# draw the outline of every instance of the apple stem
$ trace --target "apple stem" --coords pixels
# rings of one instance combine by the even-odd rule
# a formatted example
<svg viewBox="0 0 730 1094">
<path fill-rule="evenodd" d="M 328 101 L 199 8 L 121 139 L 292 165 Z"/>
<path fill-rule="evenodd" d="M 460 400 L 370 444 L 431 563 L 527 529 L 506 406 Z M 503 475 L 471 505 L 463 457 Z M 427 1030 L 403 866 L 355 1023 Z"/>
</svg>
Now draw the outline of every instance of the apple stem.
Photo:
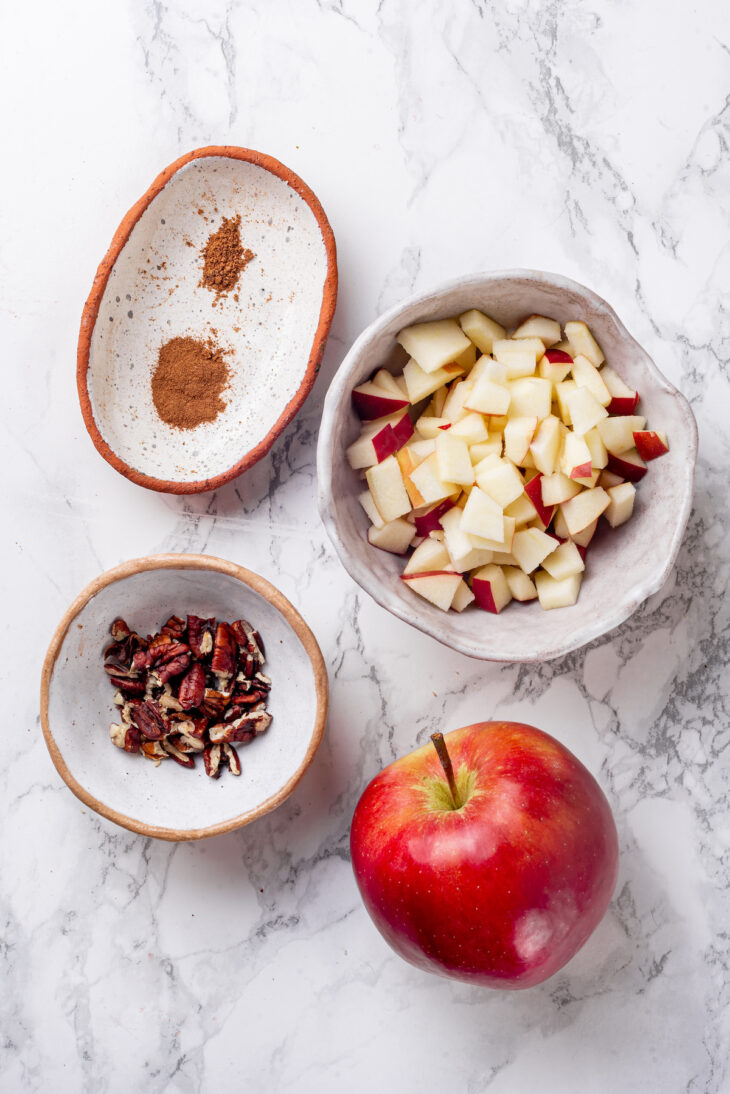
<svg viewBox="0 0 730 1094">
<path fill-rule="evenodd" d="M 453 801 L 454 809 L 458 810 L 463 804 L 457 787 L 452 764 L 446 745 L 443 734 L 439 731 L 432 734 L 431 739 L 443 768 L 449 787 Z"/>
</svg>

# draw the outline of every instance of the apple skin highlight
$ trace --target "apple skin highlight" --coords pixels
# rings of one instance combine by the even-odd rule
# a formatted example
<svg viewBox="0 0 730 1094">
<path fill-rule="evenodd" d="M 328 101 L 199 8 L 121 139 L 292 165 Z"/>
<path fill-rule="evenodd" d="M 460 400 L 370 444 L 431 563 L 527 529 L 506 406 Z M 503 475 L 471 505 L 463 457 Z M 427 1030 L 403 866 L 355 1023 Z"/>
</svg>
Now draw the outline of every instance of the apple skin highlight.
<svg viewBox="0 0 730 1094">
<path fill-rule="evenodd" d="M 610 806 L 594 777 L 562 744 L 534 727 L 512 722 L 484 722 L 444 735 L 460 792 L 469 799 L 455 811 L 444 772 L 432 743 L 394 762 L 377 775 L 366 788 L 356 808 L 351 829 L 352 866 L 365 905 L 379 931 L 398 954 L 423 970 L 492 988 L 515 989 L 533 987 L 559 971 L 584 944 L 604 915 L 616 885 L 619 843 Z"/>
</svg>

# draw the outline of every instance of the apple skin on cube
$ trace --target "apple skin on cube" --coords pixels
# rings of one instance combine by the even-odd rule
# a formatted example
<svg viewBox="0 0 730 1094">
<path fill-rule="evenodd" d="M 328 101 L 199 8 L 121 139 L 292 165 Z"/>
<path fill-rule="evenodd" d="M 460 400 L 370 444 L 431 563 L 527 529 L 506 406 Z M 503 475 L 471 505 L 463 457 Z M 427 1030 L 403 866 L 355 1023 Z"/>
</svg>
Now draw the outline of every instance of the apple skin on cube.
<svg viewBox="0 0 730 1094">
<path fill-rule="evenodd" d="M 396 412 L 408 406 L 408 401 L 400 392 L 396 395 L 386 391 L 372 382 L 367 382 L 353 389 L 352 398 L 354 408 L 362 420 L 371 420 L 381 418 Z"/>
<path fill-rule="evenodd" d="M 582 355 L 598 368 L 602 364 L 605 358 L 601 349 L 585 322 L 581 321 L 570 321 L 565 324 L 565 333 L 574 356 Z"/>
<path fill-rule="evenodd" d="M 431 506 L 428 510 L 415 516 L 415 527 L 416 531 L 419 536 L 427 536 L 432 531 L 438 530 L 442 527 L 441 520 L 444 514 L 454 507 L 454 502 L 451 498 L 447 498 Z"/>
<path fill-rule="evenodd" d="M 635 446 L 641 458 L 645 461 L 650 461 L 659 457 L 667 453 L 669 449 L 665 433 L 648 430 L 637 431 L 633 433 Z"/>
<path fill-rule="evenodd" d="M 389 457 L 405 444 L 413 434 L 413 427 L 408 411 L 405 410 L 368 424 L 363 429 L 361 435 L 347 450 L 348 463 L 356 470 L 369 467 Z"/>
<path fill-rule="evenodd" d="M 449 554 L 444 544 L 438 540 L 431 538 L 427 538 L 415 549 L 409 559 L 404 569 L 403 574 L 430 572 L 446 570 L 450 563 Z"/>
<path fill-rule="evenodd" d="M 581 573 L 585 568 L 584 560 L 577 545 L 572 540 L 567 540 L 558 546 L 554 552 L 546 557 L 542 562 L 542 568 L 556 580 L 561 580 L 574 574 Z"/>
<path fill-rule="evenodd" d="M 433 373 L 455 360 L 470 347 L 470 341 L 455 319 L 445 319 L 416 324 L 402 330 L 397 337 L 398 342 L 426 373 Z"/>
<path fill-rule="evenodd" d="M 547 348 L 561 341 L 561 331 L 560 324 L 555 320 L 539 315 L 531 315 L 522 323 L 518 327 L 511 335 L 511 339 L 521 339 L 534 337 L 539 338 Z"/>
<path fill-rule="evenodd" d="M 511 594 L 514 599 L 520 602 L 527 602 L 538 597 L 536 587 L 531 577 L 518 567 L 513 565 L 504 565 L 503 570 L 508 587 Z"/>
<path fill-rule="evenodd" d="M 538 516 L 544 526 L 548 527 L 552 521 L 555 510 L 555 505 L 545 505 L 543 498 L 542 485 L 543 475 L 539 473 L 525 485 L 525 493 L 535 508 Z"/>
<path fill-rule="evenodd" d="M 444 418 L 426 415 L 422 415 L 415 423 L 415 430 L 418 435 L 425 439 L 434 439 L 442 432 L 451 428 L 453 423 Z"/>
<path fill-rule="evenodd" d="M 513 539 L 511 551 L 521 569 L 526 573 L 530 574 L 556 549 L 557 539 L 535 528 L 528 528 L 516 532 Z"/>
<path fill-rule="evenodd" d="M 401 517 L 390 522 L 383 524 L 380 528 L 372 524 L 368 530 L 368 540 L 370 544 L 378 548 L 397 555 L 405 555 L 412 541 L 414 530 L 412 525 Z"/>
<path fill-rule="evenodd" d="M 619 455 L 634 448 L 634 432 L 643 430 L 647 420 L 643 416 L 611 416 L 599 422 L 597 427 L 602 440 L 609 453 Z"/>
<path fill-rule="evenodd" d="M 463 511 L 461 527 L 463 531 L 488 540 L 502 543 L 504 536 L 504 518 L 502 508 L 476 485 L 470 493 Z"/>
<path fill-rule="evenodd" d="M 410 512 L 411 504 L 403 480 L 398 462 L 394 456 L 390 456 L 380 463 L 368 469 L 366 473 L 366 477 L 374 502 L 383 521 L 387 523 Z"/>
<path fill-rule="evenodd" d="M 505 328 L 478 310 L 472 309 L 459 316 L 459 323 L 463 331 L 476 346 L 482 354 L 491 354 L 494 341 L 504 339 L 506 335 Z"/>
<path fill-rule="evenodd" d="M 575 433 L 568 433 L 565 438 L 561 458 L 561 470 L 571 479 L 577 480 L 590 477 L 592 469 L 590 451 L 583 437 Z"/>
<path fill-rule="evenodd" d="M 619 455 L 609 452 L 609 457 L 607 467 L 609 471 L 630 482 L 638 482 L 645 476 L 647 468 L 637 450 L 634 448 Z"/>
<path fill-rule="evenodd" d="M 535 578 L 540 604 L 544 611 L 556 608 L 572 606 L 577 602 L 583 575 L 579 573 L 557 581 L 545 571 L 540 571 Z"/>
<path fill-rule="evenodd" d="M 475 572 L 472 577 L 472 591 L 475 596 L 477 606 L 493 614 L 499 614 L 512 598 L 507 582 L 501 567 L 495 564 L 488 564 Z"/>
<path fill-rule="evenodd" d="M 608 405 L 608 412 L 612 415 L 633 415 L 639 400 L 639 394 L 628 387 L 621 377 L 613 369 L 606 365 L 601 371 L 601 376 L 611 395 L 611 401 Z"/>
<path fill-rule="evenodd" d="M 410 400 L 414 404 L 435 393 L 446 384 L 463 374 L 464 370 L 459 364 L 450 363 L 430 374 L 421 369 L 417 362 L 412 358 L 404 366 L 403 375 Z"/>
<path fill-rule="evenodd" d="M 460 585 L 463 580 L 460 574 L 446 571 L 432 573 L 402 574 L 401 578 L 413 591 L 439 608 L 444 611 L 448 610 Z"/>
<path fill-rule="evenodd" d="M 561 505 L 561 510 L 571 537 L 580 532 L 600 516 L 610 504 L 610 498 L 607 492 L 600 487 L 594 487 L 583 491 Z"/>
<path fill-rule="evenodd" d="M 611 501 L 603 514 L 611 527 L 615 528 L 629 520 L 633 512 L 636 490 L 632 482 L 626 482 L 609 488 L 607 492 Z"/>
</svg>

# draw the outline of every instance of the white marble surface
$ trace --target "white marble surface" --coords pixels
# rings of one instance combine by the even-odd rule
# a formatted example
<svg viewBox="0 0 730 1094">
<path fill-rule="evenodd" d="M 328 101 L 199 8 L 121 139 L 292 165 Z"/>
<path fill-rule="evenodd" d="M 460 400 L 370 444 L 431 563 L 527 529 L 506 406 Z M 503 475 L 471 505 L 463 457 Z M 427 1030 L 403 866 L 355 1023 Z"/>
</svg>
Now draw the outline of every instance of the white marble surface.
<svg viewBox="0 0 730 1094">
<path fill-rule="evenodd" d="M 2 304 L 4 520 L 4 757 L 0 779 L 0 1087 L 4 1092 L 287 1092 L 454 1091 L 696 1094 L 729 1090 L 728 931 L 728 567 L 728 355 L 730 351 L 730 18 L 723 0 L 671 5 L 659 0 L 450 1 L 346 0 L 46 2 L 3 6 Z M 604 295 L 696 409 L 701 447 L 695 509 L 674 579 L 617 633 L 542 668 L 474 664 L 392 619 L 353 586 L 333 556 L 315 510 L 314 445 L 325 386 L 354 337 L 379 311 L 411 290 L 468 270 L 518 266 L 553 269 L 585 282 Z M 82 425 L 73 382 L 77 326 L 93 273 L 121 217 L 163 165 L 190 148 L 211 142 L 248 144 L 281 158 L 315 188 L 329 215 L 339 244 L 341 295 L 322 374 L 302 414 L 255 470 L 215 495 L 181 500 L 148 493 L 122 479 L 98 457 Z M 276 582 L 310 621 L 332 671 L 329 733 L 314 766 L 285 808 L 242 832 L 190 847 L 149 842 L 99 820 L 70 795 L 50 763 L 39 729 L 37 689 L 41 660 L 55 622 L 83 583 L 123 558 L 164 550 L 203 550 L 241 561 Z M 597 774 L 616 812 L 623 854 L 616 900 L 589 946 L 554 980 L 526 994 L 491 994 L 427 977 L 392 956 L 362 910 L 347 858 L 348 825 L 357 795 L 374 771 L 439 725 L 447 729 L 489 715 L 517 715 L 557 734 Z"/>
</svg>

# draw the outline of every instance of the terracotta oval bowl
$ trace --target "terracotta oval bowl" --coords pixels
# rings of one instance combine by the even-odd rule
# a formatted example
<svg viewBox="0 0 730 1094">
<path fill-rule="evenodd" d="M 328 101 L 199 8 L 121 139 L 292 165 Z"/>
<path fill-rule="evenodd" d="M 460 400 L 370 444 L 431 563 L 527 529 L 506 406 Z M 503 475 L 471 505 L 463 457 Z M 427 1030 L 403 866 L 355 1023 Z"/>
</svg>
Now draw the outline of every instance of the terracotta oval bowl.
<svg viewBox="0 0 730 1094">
<path fill-rule="evenodd" d="M 78 347 L 77 380 L 83 418 L 97 450 L 117 471 L 143 487 L 173 493 L 194 493 L 213 489 L 236 477 L 262 457 L 301 407 L 315 380 L 334 312 L 337 289 L 336 249 L 333 234 L 319 200 L 304 182 L 278 161 L 254 150 L 232 147 L 209 147 L 192 151 L 166 168 L 124 218 L 98 270 L 83 313 Z M 161 346 L 172 337 L 193 337 L 223 350 L 230 377 L 223 398 L 227 405 L 215 420 L 185 431 L 164 423 L 158 415 L 152 399 L 151 378 Z M 241 245 L 253 253 L 233 291 L 218 296 L 202 285 L 203 251 L 209 237 L 224 220 L 240 216 Z"/>
<path fill-rule="evenodd" d="M 559 275 L 526 269 L 470 275 L 413 297 L 377 319 L 357 339 L 334 378 L 326 398 L 318 443 L 318 485 L 321 516 L 341 561 L 355 581 L 390 612 L 456 650 L 483 660 L 526 662 L 554 659 L 615 628 L 665 582 L 675 561 L 691 507 L 697 447 L 696 423 L 686 399 L 669 383 L 605 301 L 584 286 Z M 399 578 L 405 560 L 372 547 L 366 540 L 368 521 L 356 497 L 363 485 L 346 461 L 345 449 L 357 436 L 361 425 L 351 405 L 351 390 L 382 366 L 400 372 L 407 357 L 394 338 L 402 328 L 416 322 L 456 315 L 476 307 L 509 328 L 531 313 L 546 314 L 562 322 L 583 318 L 594 331 L 611 365 L 641 397 L 640 409 L 652 427 L 667 432 L 671 451 L 652 465 L 638 488 L 634 518 L 611 534 L 597 536 L 590 549 L 590 561 L 576 606 L 544 612 L 537 602 L 511 605 L 497 617 L 473 607 L 461 613 L 443 612 L 412 593 Z"/>
<path fill-rule="evenodd" d="M 53 637 L 43 667 L 41 690 L 41 718 L 45 739 L 56 768 L 75 795 L 97 813 L 134 832 L 167 840 L 191 840 L 224 833 L 249 823 L 278 806 L 289 796 L 314 758 L 324 730 L 328 703 L 327 671 L 315 637 L 289 601 L 264 578 L 230 562 L 208 556 L 170 554 L 129 561 L 100 575 L 80 593 L 63 617 Z M 238 778 L 225 771 L 217 781 L 207 777 L 200 760 L 194 771 L 186 771 L 170 760 L 156 766 L 138 754 L 127 754 L 109 741 L 109 725 L 118 720 L 112 689 L 104 672 L 102 652 L 109 643 L 109 624 L 118 615 L 143 634 L 155 632 L 170 615 L 189 613 L 231 621 L 243 617 L 259 630 L 266 645 L 266 673 L 273 679 L 268 708 L 274 718 L 267 732 L 238 751 L 243 773 Z"/>
</svg>

